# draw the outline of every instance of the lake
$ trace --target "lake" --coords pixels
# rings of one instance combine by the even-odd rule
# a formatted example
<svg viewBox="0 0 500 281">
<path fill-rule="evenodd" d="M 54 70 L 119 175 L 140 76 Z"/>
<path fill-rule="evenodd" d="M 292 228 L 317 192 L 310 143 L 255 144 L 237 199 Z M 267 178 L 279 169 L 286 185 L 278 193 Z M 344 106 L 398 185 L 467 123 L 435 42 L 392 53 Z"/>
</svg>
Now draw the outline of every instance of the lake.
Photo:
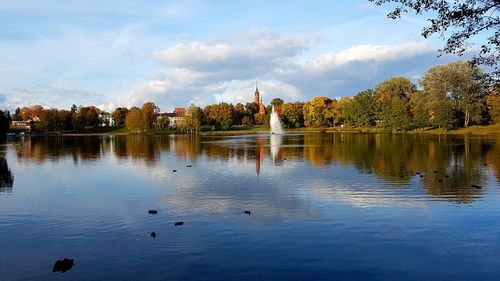
<svg viewBox="0 0 500 281">
<path fill-rule="evenodd" d="M 195 136 L 177 135 L 157 137 L 115 136 L 13 138 L 0 146 L 0 280 L 500 280 L 500 140 L 475 137 L 369 134 L 305 133 L 280 136 L 264 134 L 225 136 Z M 66 272 L 52 272 L 54 263 L 64 258 L 74 259 L 74 266 Z M 148 210 L 157 210 L 158 214 L 148 214 Z"/>
</svg>

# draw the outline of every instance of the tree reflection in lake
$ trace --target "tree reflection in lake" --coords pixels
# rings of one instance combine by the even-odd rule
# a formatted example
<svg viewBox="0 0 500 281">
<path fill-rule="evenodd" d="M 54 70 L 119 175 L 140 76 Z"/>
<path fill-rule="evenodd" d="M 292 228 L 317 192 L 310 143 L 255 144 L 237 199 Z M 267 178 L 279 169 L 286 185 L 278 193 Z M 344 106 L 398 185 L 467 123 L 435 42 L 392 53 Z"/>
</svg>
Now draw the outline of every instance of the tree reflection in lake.
<svg viewBox="0 0 500 281">
<path fill-rule="evenodd" d="M 5 156 L 1 151 L 0 154 L 0 192 L 12 193 L 12 189 L 14 180 L 14 177 L 8 166 L 7 161 L 5 158 Z"/>
<path fill-rule="evenodd" d="M 28 161 L 38 163 L 71 157 L 75 163 L 98 160 L 108 154 L 113 156 L 120 161 L 144 162 L 147 166 L 155 166 L 160 162 L 162 153 L 173 153 L 178 159 L 186 159 L 186 163 L 196 163 L 200 156 L 209 162 L 244 162 L 255 161 L 256 174 L 261 173 L 264 158 L 268 157 L 274 165 L 287 166 L 285 159 L 289 161 L 305 161 L 318 169 L 326 169 L 336 165 L 351 166 L 363 174 L 372 174 L 394 186 L 403 186 L 415 180 L 421 181 L 421 185 L 428 195 L 460 203 L 469 203 L 482 194 L 482 189 L 471 187 L 475 185 L 482 185 L 489 168 L 500 179 L 500 143 L 495 140 L 476 138 L 443 136 L 368 134 L 308 133 L 277 136 L 262 135 L 222 136 L 179 135 L 163 136 L 64 137 L 26 139 L 16 146 L 17 158 L 21 161 Z"/>
</svg>

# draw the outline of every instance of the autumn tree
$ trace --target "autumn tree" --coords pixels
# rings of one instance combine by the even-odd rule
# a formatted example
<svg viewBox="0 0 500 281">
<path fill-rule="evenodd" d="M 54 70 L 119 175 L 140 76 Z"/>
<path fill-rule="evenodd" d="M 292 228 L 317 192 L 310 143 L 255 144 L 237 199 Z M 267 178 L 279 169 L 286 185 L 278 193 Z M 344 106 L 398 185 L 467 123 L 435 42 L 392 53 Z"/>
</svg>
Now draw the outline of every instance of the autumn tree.
<svg viewBox="0 0 500 281">
<path fill-rule="evenodd" d="M 127 128 L 132 131 L 135 132 L 140 132 L 143 128 L 143 119 L 142 121 L 143 115 L 141 109 L 137 107 L 132 107 L 126 117 L 125 123 Z"/>
<path fill-rule="evenodd" d="M 487 104 L 490 108 L 490 114 L 492 119 L 496 124 L 500 124 L 500 93 L 498 93 L 488 97 Z"/>
<path fill-rule="evenodd" d="M 233 124 L 234 120 L 234 107 L 232 104 L 222 103 L 214 104 L 206 106 L 203 111 L 204 115 L 204 119 L 206 120 L 207 124 L 213 125 L 220 129 L 226 130 L 230 128 Z"/>
<path fill-rule="evenodd" d="M 245 108 L 243 104 L 239 103 L 237 103 L 234 107 L 234 124 L 240 125 L 241 123 L 242 125 L 242 120 L 245 116 Z"/>
<path fill-rule="evenodd" d="M 326 97 L 315 97 L 310 101 L 305 103 L 303 107 L 304 119 L 304 125 L 308 127 L 319 127 L 332 125 L 333 121 L 333 116 L 332 112 L 333 108 L 333 104 L 332 100 Z"/>
<path fill-rule="evenodd" d="M 147 102 L 143 104 L 141 111 L 142 117 L 141 119 L 142 123 L 142 128 L 145 132 L 146 131 L 150 130 L 153 126 L 153 125 L 156 120 L 157 114 L 159 110 L 157 106 L 153 103 L 151 102 Z"/>
<path fill-rule="evenodd" d="M 129 111 L 127 108 L 123 107 L 118 107 L 113 111 L 112 116 L 115 123 L 115 126 L 124 126 L 126 117 Z"/>
</svg>

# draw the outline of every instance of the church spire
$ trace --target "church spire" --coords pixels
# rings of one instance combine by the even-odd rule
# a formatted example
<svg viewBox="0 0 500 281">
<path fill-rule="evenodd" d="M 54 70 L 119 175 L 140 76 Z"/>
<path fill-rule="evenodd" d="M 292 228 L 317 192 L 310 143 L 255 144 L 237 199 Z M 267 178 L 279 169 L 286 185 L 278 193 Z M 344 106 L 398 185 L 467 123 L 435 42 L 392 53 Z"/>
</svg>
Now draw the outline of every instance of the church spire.
<svg viewBox="0 0 500 281">
<path fill-rule="evenodd" d="M 258 90 L 258 85 L 256 80 L 256 87 L 254 95 L 254 103 L 259 104 L 260 96 L 260 94 Z"/>
</svg>

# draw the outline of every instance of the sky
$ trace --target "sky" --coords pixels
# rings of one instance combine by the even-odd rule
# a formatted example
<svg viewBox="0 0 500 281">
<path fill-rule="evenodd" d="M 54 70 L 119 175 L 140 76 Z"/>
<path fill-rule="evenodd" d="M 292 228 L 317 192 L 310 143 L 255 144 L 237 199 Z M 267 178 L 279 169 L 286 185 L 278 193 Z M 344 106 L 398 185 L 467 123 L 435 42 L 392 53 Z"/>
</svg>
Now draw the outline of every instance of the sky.
<svg viewBox="0 0 500 281">
<path fill-rule="evenodd" d="M 335 98 L 354 95 L 392 76 L 405 76 L 416 83 L 429 67 L 459 59 L 451 56 L 437 57 L 437 51 L 444 43 L 438 38 L 423 39 L 420 34 L 426 18 L 407 16 L 395 21 L 386 18 L 390 6 L 375 6 L 367 0 L 339 1 L 276 1 L 244 0 L 197 1 L 193 0 L 163 1 L 75 1 L 28 1 L 0 1 L 0 108 L 13 111 L 18 107 L 40 104 L 48 108 L 69 109 L 72 104 L 87 106 L 93 105 L 110 112 L 119 106 L 140 106 L 147 101 L 152 101 L 165 112 L 194 103 L 200 106 L 220 102 L 243 103 L 252 101 L 256 80 L 264 103 L 268 104 L 274 97 L 282 98 L 285 102 L 306 101 L 316 96 Z"/>
</svg>

